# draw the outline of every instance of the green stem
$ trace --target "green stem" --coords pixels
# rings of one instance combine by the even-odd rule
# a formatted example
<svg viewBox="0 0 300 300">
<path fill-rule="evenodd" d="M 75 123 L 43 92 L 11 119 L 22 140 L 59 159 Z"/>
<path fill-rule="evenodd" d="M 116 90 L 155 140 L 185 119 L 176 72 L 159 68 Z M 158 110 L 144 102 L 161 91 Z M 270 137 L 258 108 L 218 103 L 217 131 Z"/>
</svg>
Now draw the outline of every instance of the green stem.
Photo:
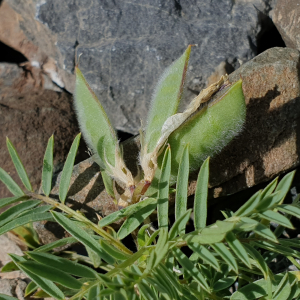
<svg viewBox="0 0 300 300">
<path fill-rule="evenodd" d="M 43 201 L 65 212 L 73 217 L 79 221 L 83 222 L 86 224 L 93 230 L 108 241 L 110 244 L 116 247 L 125 253 L 131 255 L 134 253 L 131 251 L 118 240 L 114 238 L 108 233 L 97 225 L 92 222 L 86 218 L 86 217 L 81 214 L 76 212 L 72 209 L 65 205 L 49 197 L 43 196 L 35 193 L 29 192 L 26 194 L 32 197 Z"/>
</svg>

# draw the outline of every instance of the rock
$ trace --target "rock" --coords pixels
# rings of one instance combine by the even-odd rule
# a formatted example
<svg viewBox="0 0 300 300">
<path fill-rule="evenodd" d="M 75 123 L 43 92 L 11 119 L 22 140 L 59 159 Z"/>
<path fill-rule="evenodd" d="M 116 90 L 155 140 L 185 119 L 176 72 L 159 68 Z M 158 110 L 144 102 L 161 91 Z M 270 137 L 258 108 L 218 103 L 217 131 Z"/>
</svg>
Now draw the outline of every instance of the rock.
<svg viewBox="0 0 300 300">
<path fill-rule="evenodd" d="M 300 4 L 298 0 L 278 0 L 274 9 L 272 12 L 272 19 L 277 28 L 281 35 L 287 47 L 296 49 L 300 50 Z"/>
<path fill-rule="evenodd" d="M 211 159 L 210 170 L 210 204 L 218 202 L 218 197 L 232 194 L 247 188 L 269 180 L 280 174 L 296 167 L 299 163 L 299 138 L 300 106 L 299 63 L 300 55 L 297 50 L 285 48 L 273 48 L 261 54 L 242 66 L 229 76 L 232 83 L 242 77 L 243 81 L 243 88 L 247 105 L 247 116 L 245 126 L 241 134 L 237 137 L 218 155 Z M 81 209 L 88 214 L 89 219 L 96 220 L 96 213 L 101 216 L 105 216 L 112 211 L 116 210 L 113 200 L 104 192 L 99 173 L 99 168 L 89 159 L 75 166 L 67 202 L 76 209 Z M 138 152 L 138 136 L 124 143 L 124 156 L 127 160 L 128 168 L 136 167 Z M 189 186 L 189 195 L 193 195 L 195 191 L 196 177 L 198 172 L 191 175 L 191 182 Z M 52 193 L 58 195 L 59 176 Z"/>
<path fill-rule="evenodd" d="M 46 148 L 48 140 L 53 133 L 55 137 L 55 151 L 54 158 L 55 172 L 60 171 L 75 135 L 79 132 L 77 121 L 72 106 L 72 96 L 65 92 L 59 92 L 47 89 L 46 88 L 53 83 L 36 68 L 26 69 L 25 70 L 13 64 L 0 63 L 0 125 L 1 129 L 0 140 L 0 166 L 9 173 L 15 181 L 22 186 L 22 184 L 10 158 L 6 145 L 6 136 L 9 137 L 16 148 L 25 167 L 34 189 L 37 190 L 40 186 L 44 152 Z M 0 186 L 0 198 L 11 195 L 1 181 Z"/>
<path fill-rule="evenodd" d="M 35 3 L 38 1 L 29 0 L 24 1 L 1 1 L 0 8 L 0 41 L 23 54 L 28 60 L 30 65 L 38 68 L 45 73 L 59 86 L 68 88 L 68 83 L 73 76 L 64 71 L 59 70 L 57 63 L 60 59 L 60 55 L 55 46 L 56 39 L 46 26 L 42 26 L 35 18 Z"/>
<path fill-rule="evenodd" d="M 73 66 L 81 53 L 80 68 L 103 103 L 116 129 L 137 134 L 140 124 L 140 118 L 145 119 L 154 86 L 165 68 L 183 53 L 188 44 L 197 44 L 192 53 L 187 81 L 187 92 L 185 98 L 187 102 L 206 85 L 208 79 L 221 62 L 226 62 L 232 70 L 256 55 L 256 44 L 263 20 L 272 7 L 273 0 L 256 0 L 240 1 L 214 0 L 209 2 L 205 0 L 187 1 L 151 1 L 121 1 L 113 2 L 90 0 L 81 1 L 69 0 L 47 0 L 43 1 L 25 0 L 4 0 L 0 8 L 0 41 L 23 53 L 32 65 L 37 65 L 59 85 L 72 93 L 74 86 Z"/>
<path fill-rule="evenodd" d="M 6 295 L 14 297 L 18 297 L 16 298 L 20 300 L 25 300 L 25 299 L 24 295 L 27 284 L 26 282 L 20 279 L 0 279 L 0 293 Z"/>
<path fill-rule="evenodd" d="M 1 235 L 0 244 L 0 267 L 4 266 L 5 265 L 12 260 L 8 254 L 16 254 L 21 256 L 24 254 L 23 253 L 21 249 L 16 242 L 8 237 L 9 234 L 3 234 L 5 235 Z M 1 273 L 0 277 L 2 275 Z"/>
<path fill-rule="evenodd" d="M 20 271 L 14 271 L 12 272 L 4 273 L 0 273 L 0 293 L 7 295 L 16 297 L 21 300 L 24 300 L 24 292 L 27 285 L 29 281 L 26 275 Z M 0 241 L 0 267 L 5 265 L 12 260 L 8 254 L 14 254 L 22 256 L 23 252 L 16 241 L 13 235 L 8 233 L 1 236 Z"/>
</svg>

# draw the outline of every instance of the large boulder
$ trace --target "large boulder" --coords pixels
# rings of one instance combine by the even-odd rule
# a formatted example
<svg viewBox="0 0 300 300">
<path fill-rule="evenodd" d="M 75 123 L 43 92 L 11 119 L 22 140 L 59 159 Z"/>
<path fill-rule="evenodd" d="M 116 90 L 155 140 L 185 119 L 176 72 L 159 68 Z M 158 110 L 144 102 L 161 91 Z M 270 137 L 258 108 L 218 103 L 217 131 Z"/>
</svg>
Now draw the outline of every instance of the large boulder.
<svg viewBox="0 0 300 300">
<path fill-rule="evenodd" d="M 191 56 L 185 99 L 188 101 L 206 85 L 208 79 L 220 63 L 224 63 L 228 70 L 233 70 L 256 55 L 257 39 L 261 31 L 262 23 L 271 8 L 272 0 L 230 1 L 226 0 L 164 1 L 109 1 L 87 0 L 83 1 L 67 0 L 47 0 L 43 1 L 29 0 L 3 0 L 0 9 L 0 41 L 19 51 L 25 55 L 31 64 L 38 66 L 51 77 L 54 82 L 72 93 L 74 86 L 74 66 L 81 53 L 80 68 L 103 103 L 114 125 L 117 129 L 137 134 L 140 123 L 140 118 L 145 119 L 153 89 L 160 75 L 167 66 L 182 54 L 189 43 L 197 45 Z"/>
</svg>

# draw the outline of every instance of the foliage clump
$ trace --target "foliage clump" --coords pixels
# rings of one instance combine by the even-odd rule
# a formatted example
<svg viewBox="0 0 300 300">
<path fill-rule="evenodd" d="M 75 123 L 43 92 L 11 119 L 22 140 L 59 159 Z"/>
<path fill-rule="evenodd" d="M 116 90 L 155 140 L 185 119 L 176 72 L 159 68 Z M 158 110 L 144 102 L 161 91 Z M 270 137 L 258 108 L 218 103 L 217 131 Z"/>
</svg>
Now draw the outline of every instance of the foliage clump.
<svg viewBox="0 0 300 300">
<path fill-rule="evenodd" d="M 107 116 L 78 68 L 75 98 L 81 128 L 97 162 L 99 163 L 107 190 L 124 208 L 99 220 L 98 224 L 93 223 L 80 212 L 72 210 L 66 203 L 74 162 L 80 139 L 80 133 L 74 140 L 63 169 L 59 189 L 59 201 L 50 196 L 53 171 L 53 135 L 49 140 L 44 158 L 42 178 L 43 196 L 34 192 L 24 167 L 12 143 L 7 138 L 7 146 L 14 164 L 24 186 L 24 190 L 16 184 L 7 172 L 0 168 L 0 178 L 14 196 L 0 200 L 0 208 L 16 203 L 0 215 L 0 235 L 12 230 L 22 236 L 30 249 L 21 256 L 11 254 L 12 261 L 2 268 L 2 273 L 18 269 L 22 271 L 32 280 L 27 286 L 25 296 L 50 297 L 57 299 L 139 299 L 143 300 L 162 299 L 232 299 L 298 299 L 300 295 L 300 271 L 274 274 L 268 265 L 273 261 L 286 258 L 298 268 L 300 239 L 285 239 L 282 235 L 286 227 L 292 229 L 291 216 L 300 217 L 299 196 L 290 204 L 282 204 L 290 188 L 295 172 L 288 173 L 278 184 L 278 178 L 274 179 L 264 190 L 260 190 L 236 211 L 223 212 L 224 219 L 207 225 L 207 205 L 209 170 L 209 154 L 213 154 L 232 139 L 241 130 L 245 115 L 245 106 L 241 81 L 230 85 L 225 77 L 199 94 L 182 114 L 177 112 L 178 104 L 181 98 L 190 50 L 190 46 L 181 58 L 173 63 L 162 77 L 156 89 L 146 126 L 141 131 L 141 176 L 134 178 L 123 161 L 121 148 Z M 41 246 L 31 223 L 46 220 L 59 223 L 72 236 Z M 200 166 L 193 208 L 187 209 L 188 172 Z M 53 249 L 76 242 L 82 243 L 89 256 L 84 256 L 68 251 L 57 252 Z M 175 221 L 170 225 L 168 201 L 171 183 L 176 182 Z M 122 241 L 131 234 L 137 249 L 131 251 Z M 114 181 L 125 186 L 124 195 L 118 195 L 114 186 Z M 210 102 L 211 96 L 222 87 L 226 89 L 216 101 Z M 157 211 L 158 229 L 149 220 L 149 216 Z M 111 225 L 121 219 L 126 219 L 116 232 Z M 16 299 L 1 294 L 0 299 Z M 193 223 L 193 229 L 187 230 L 187 223 Z M 277 224 L 275 230 L 271 224 Z"/>
</svg>

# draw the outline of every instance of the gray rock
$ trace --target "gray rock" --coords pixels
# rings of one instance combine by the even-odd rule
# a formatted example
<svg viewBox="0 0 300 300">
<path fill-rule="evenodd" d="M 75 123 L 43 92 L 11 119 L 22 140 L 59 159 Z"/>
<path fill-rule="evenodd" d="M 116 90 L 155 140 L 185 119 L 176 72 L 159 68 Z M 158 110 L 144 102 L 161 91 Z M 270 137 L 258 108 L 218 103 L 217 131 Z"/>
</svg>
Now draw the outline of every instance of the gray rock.
<svg viewBox="0 0 300 300">
<path fill-rule="evenodd" d="M 261 21 L 271 8 L 272 0 L 231 1 L 227 0 L 154 1 L 136 0 L 128 2 L 124 1 L 68 0 L 47 0 L 43 1 L 33 0 L 20 1 L 16 0 L 5 0 L 15 15 L 10 11 L 12 17 L 8 20 L 15 20 L 15 27 L 9 22 L 10 27 L 17 28 L 28 43 L 36 46 L 37 59 L 40 63 L 42 69 L 57 83 L 72 92 L 74 85 L 73 71 L 76 59 L 81 53 L 80 67 L 107 110 L 115 127 L 120 130 L 136 133 L 140 125 L 140 118 L 145 119 L 153 89 L 159 77 L 167 66 L 182 54 L 188 44 L 197 44 L 192 53 L 187 81 L 186 102 L 205 86 L 210 75 L 221 62 L 226 62 L 233 70 L 256 55 L 256 40 L 261 28 Z M 32 58 L 35 52 L 24 48 L 18 51 L 28 52 Z M 15 36 L 13 46 L 18 47 L 18 36 Z M 40 40 L 39 28 L 42 35 Z"/>
<path fill-rule="evenodd" d="M 27 284 L 26 282 L 20 279 L 16 278 L 17 279 L 0 279 L 0 293 L 6 295 L 14 297 L 18 297 L 16 298 L 20 300 L 25 300 L 25 299 L 24 295 Z"/>
<path fill-rule="evenodd" d="M 274 9 L 272 12 L 272 19 L 277 28 L 281 35 L 287 47 L 288 47 L 300 50 L 300 4 L 298 0 L 278 0 Z"/>
<path fill-rule="evenodd" d="M 12 260 L 8 254 L 16 254 L 22 256 L 23 254 L 22 250 L 20 248 L 17 244 L 16 242 L 9 238 L 9 234 L 5 234 L 1 236 L 0 241 L 0 267 L 1 267 L 5 265 Z"/>
</svg>

